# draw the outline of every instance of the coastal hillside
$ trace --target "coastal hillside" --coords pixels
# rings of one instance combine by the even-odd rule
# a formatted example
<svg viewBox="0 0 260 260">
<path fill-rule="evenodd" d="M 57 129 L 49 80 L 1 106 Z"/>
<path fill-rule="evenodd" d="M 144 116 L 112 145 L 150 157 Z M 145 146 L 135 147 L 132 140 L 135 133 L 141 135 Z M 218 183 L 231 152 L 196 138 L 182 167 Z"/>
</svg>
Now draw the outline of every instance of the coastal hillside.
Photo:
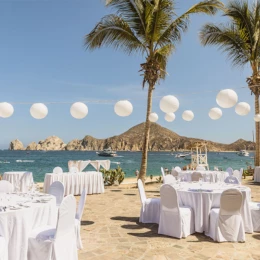
<svg viewBox="0 0 260 260">
<path fill-rule="evenodd" d="M 11 142 L 9 148 L 11 150 L 84 150 L 88 151 L 95 150 L 102 150 L 105 148 L 110 147 L 114 150 L 121 151 L 142 151 L 142 146 L 145 124 L 141 123 L 131 128 L 127 131 L 119 135 L 104 139 L 98 139 L 91 136 L 87 135 L 82 139 L 75 139 L 66 144 L 58 137 L 54 136 L 48 137 L 47 139 L 39 141 L 38 143 L 34 142 L 30 143 L 27 147 L 23 146 L 22 142 L 16 139 Z M 225 144 L 199 139 L 181 136 L 174 132 L 155 123 L 151 123 L 150 139 L 149 146 L 149 151 L 170 151 L 189 150 L 191 143 L 198 141 L 207 141 L 208 151 L 237 151 L 245 149 L 248 150 L 254 150 L 255 144 L 252 142 L 240 139 L 233 143 L 229 144 Z"/>
</svg>

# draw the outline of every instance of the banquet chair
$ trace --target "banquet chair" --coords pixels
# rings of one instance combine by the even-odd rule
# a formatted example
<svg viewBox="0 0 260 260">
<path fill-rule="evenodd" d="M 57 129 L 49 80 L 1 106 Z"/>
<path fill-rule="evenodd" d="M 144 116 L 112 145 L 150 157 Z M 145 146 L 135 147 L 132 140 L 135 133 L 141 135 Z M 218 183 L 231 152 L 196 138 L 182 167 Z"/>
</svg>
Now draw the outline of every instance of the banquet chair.
<svg viewBox="0 0 260 260">
<path fill-rule="evenodd" d="M 4 193 L 8 193 L 13 192 L 14 188 L 13 184 L 8 181 L 4 180 L 1 180 L 0 183 L 0 192 Z"/>
<path fill-rule="evenodd" d="M 181 172 L 182 169 L 178 166 L 177 166 L 174 168 L 178 173 Z"/>
<path fill-rule="evenodd" d="M 86 200 L 86 192 L 85 188 L 84 188 L 81 194 L 81 195 L 78 206 L 77 211 L 75 217 L 75 228 L 77 243 L 77 248 L 79 249 L 83 249 L 83 247 L 81 239 L 80 231 L 81 221 L 83 213 Z"/>
<path fill-rule="evenodd" d="M 235 189 L 229 189 L 224 191 L 221 195 L 220 202 L 220 208 L 213 208 L 210 213 L 209 227 L 209 231 L 206 235 L 210 237 L 215 241 L 222 242 L 227 241 L 234 242 L 236 241 L 241 242 L 245 241 L 245 231 L 243 222 L 240 211 L 241 211 L 242 202 L 243 198 L 242 194 L 239 190 Z"/>
<path fill-rule="evenodd" d="M 233 174 L 233 169 L 230 167 L 229 167 L 226 169 L 226 173 L 227 171 L 230 176 Z"/>
<path fill-rule="evenodd" d="M 166 184 L 161 186 L 160 190 L 161 202 L 160 218 L 159 225 L 158 234 L 166 235 L 178 238 L 186 237 L 191 234 L 195 232 L 194 214 L 192 209 L 189 207 L 180 207 L 178 203 L 178 195 L 175 189 L 170 184 Z"/>
<path fill-rule="evenodd" d="M 196 170 L 201 171 L 199 170 L 204 171 L 206 170 L 204 166 L 198 166 L 197 165 Z"/>
<path fill-rule="evenodd" d="M 172 176 L 176 178 L 177 177 L 178 178 L 179 177 L 179 173 L 174 169 L 172 169 L 171 174 Z"/>
<path fill-rule="evenodd" d="M 53 169 L 53 173 L 58 174 L 64 173 L 63 172 L 63 171 L 61 167 L 56 167 Z"/>
<path fill-rule="evenodd" d="M 78 173 L 79 171 L 77 167 L 76 166 L 72 166 L 71 168 L 70 166 L 69 172 L 72 173 Z"/>
<path fill-rule="evenodd" d="M 193 172 L 191 175 L 191 179 L 192 181 L 196 181 L 196 182 L 200 180 L 201 179 L 203 179 L 203 177 L 201 173 L 199 172 Z"/>
<path fill-rule="evenodd" d="M 138 188 L 140 196 L 140 198 L 142 206 L 141 206 L 139 222 L 144 223 L 159 223 L 160 215 L 160 199 L 158 198 L 148 198 L 147 200 L 146 196 L 142 181 L 139 178 L 138 183 Z"/>
<path fill-rule="evenodd" d="M 256 232 L 260 232 L 260 203 L 258 202 L 250 202 L 250 207 L 252 220 L 253 226 L 253 231 Z"/>
<path fill-rule="evenodd" d="M 170 174 L 166 175 L 163 179 L 163 183 L 166 184 L 172 184 L 176 182 L 176 180 L 174 176 Z"/>
<path fill-rule="evenodd" d="M 5 238 L 4 238 L 0 236 L 0 260 L 8 260 L 8 252 L 7 250 L 8 246 L 6 242 Z"/>
<path fill-rule="evenodd" d="M 235 176 L 239 181 L 240 183 L 242 179 L 242 175 L 240 171 L 236 170 L 234 170 L 232 176 Z"/>
<path fill-rule="evenodd" d="M 52 183 L 49 188 L 48 193 L 49 194 L 50 194 L 56 197 L 56 205 L 59 206 L 61 205 L 64 195 L 64 191 L 65 192 L 63 183 L 60 182 L 60 181 L 56 181 Z"/>
<path fill-rule="evenodd" d="M 73 195 L 68 195 L 62 202 L 60 206 L 58 214 L 58 218 L 56 227 L 49 226 L 39 227 L 33 230 L 29 236 L 28 243 L 28 260 L 76 260 L 78 259 L 75 230 L 74 227 L 75 223 L 76 205 L 76 201 Z"/>
<path fill-rule="evenodd" d="M 237 177 L 233 176 L 229 176 L 225 178 L 224 182 L 230 184 L 240 184 L 239 179 L 238 181 Z"/>
<path fill-rule="evenodd" d="M 161 172 L 164 179 L 165 175 L 166 177 L 163 167 L 161 167 Z"/>
</svg>

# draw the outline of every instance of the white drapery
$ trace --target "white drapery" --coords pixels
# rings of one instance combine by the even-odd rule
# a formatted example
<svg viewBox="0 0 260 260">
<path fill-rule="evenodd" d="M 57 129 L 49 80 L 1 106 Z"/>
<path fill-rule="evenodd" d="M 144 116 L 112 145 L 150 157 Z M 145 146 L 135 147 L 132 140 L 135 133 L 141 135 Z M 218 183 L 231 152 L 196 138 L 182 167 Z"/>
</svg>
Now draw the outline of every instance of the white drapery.
<svg viewBox="0 0 260 260">
<path fill-rule="evenodd" d="M 110 168 L 110 160 L 95 160 L 93 161 L 89 160 L 85 161 L 81 160 L 70 160 L 69 162 L 68 160 L 68 165 L 69 171 L 72 166 L 73 168 L 73 166 L 78 168 L 79 172 L 81 172 L 90 164 L 97 170 L 95 171 L 99 171 L 101 165 L 105 170 L 109 170 Z"/>
</svg>

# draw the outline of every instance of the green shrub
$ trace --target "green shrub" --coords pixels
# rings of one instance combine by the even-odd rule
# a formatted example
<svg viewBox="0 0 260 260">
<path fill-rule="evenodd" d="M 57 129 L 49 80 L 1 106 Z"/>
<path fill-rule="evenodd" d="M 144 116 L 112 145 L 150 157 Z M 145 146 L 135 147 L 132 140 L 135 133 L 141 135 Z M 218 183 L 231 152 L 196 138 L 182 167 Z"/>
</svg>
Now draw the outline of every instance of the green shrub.
<svg viewBox="0 0 260 260">
<path fill-rule="evenodd" d="M 108 170 L 103 169 L 99 170 L 103 173 L 104 179 L 104 183 L 109 186 L 114 185 L 117 181 L 119 185 L 120 184 L 121 184 L 125 177 L 125 172 L 123 172 L 122 168 L 118 166 L 116 169 L 111 169 L 107 171 Z"/>
</svg>

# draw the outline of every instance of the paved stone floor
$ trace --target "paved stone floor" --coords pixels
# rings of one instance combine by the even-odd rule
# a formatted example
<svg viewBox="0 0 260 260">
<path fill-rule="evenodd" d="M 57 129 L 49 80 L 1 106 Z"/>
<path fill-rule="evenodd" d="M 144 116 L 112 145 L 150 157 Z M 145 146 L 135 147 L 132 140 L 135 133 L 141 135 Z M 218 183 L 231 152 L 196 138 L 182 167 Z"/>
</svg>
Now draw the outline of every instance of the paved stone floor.
<svg viewBox="0 0 260 260">
<path fill-rule="evenodd" d="M 158 224 L 142 224 L 138 222 L 140 207 L 140 200 L 137 188 L 129 188 L 117 186 L 106 189 L 104 194 L 96 195 L 88 195 L 81 224 L 81 232 L 84 249 L 79 251 L 79 260 L 95 260 L 99 259 L 104 260 L 113 259 L 132 260 L 136 259 L 159 260 L 174 259 L 172 260 L 185 259 L 194 260 L 199 259 L 203 260 L 212 259 L 247 259 L 260 259 L 260 233 L 246 234 L 246 243 L 217 243 L 200 233 L 196 233 L 184 239 L 177 239 L 157 234 L 158 228 Z M 260 201 L 260 185 L 254 184 L 249 178 L 243 183 L 252 189 L 252 201 Z M 159 197 L 159 184 L 152 185 L 146 185 L 146 193 L 147 197 Z"/>
</svg>

